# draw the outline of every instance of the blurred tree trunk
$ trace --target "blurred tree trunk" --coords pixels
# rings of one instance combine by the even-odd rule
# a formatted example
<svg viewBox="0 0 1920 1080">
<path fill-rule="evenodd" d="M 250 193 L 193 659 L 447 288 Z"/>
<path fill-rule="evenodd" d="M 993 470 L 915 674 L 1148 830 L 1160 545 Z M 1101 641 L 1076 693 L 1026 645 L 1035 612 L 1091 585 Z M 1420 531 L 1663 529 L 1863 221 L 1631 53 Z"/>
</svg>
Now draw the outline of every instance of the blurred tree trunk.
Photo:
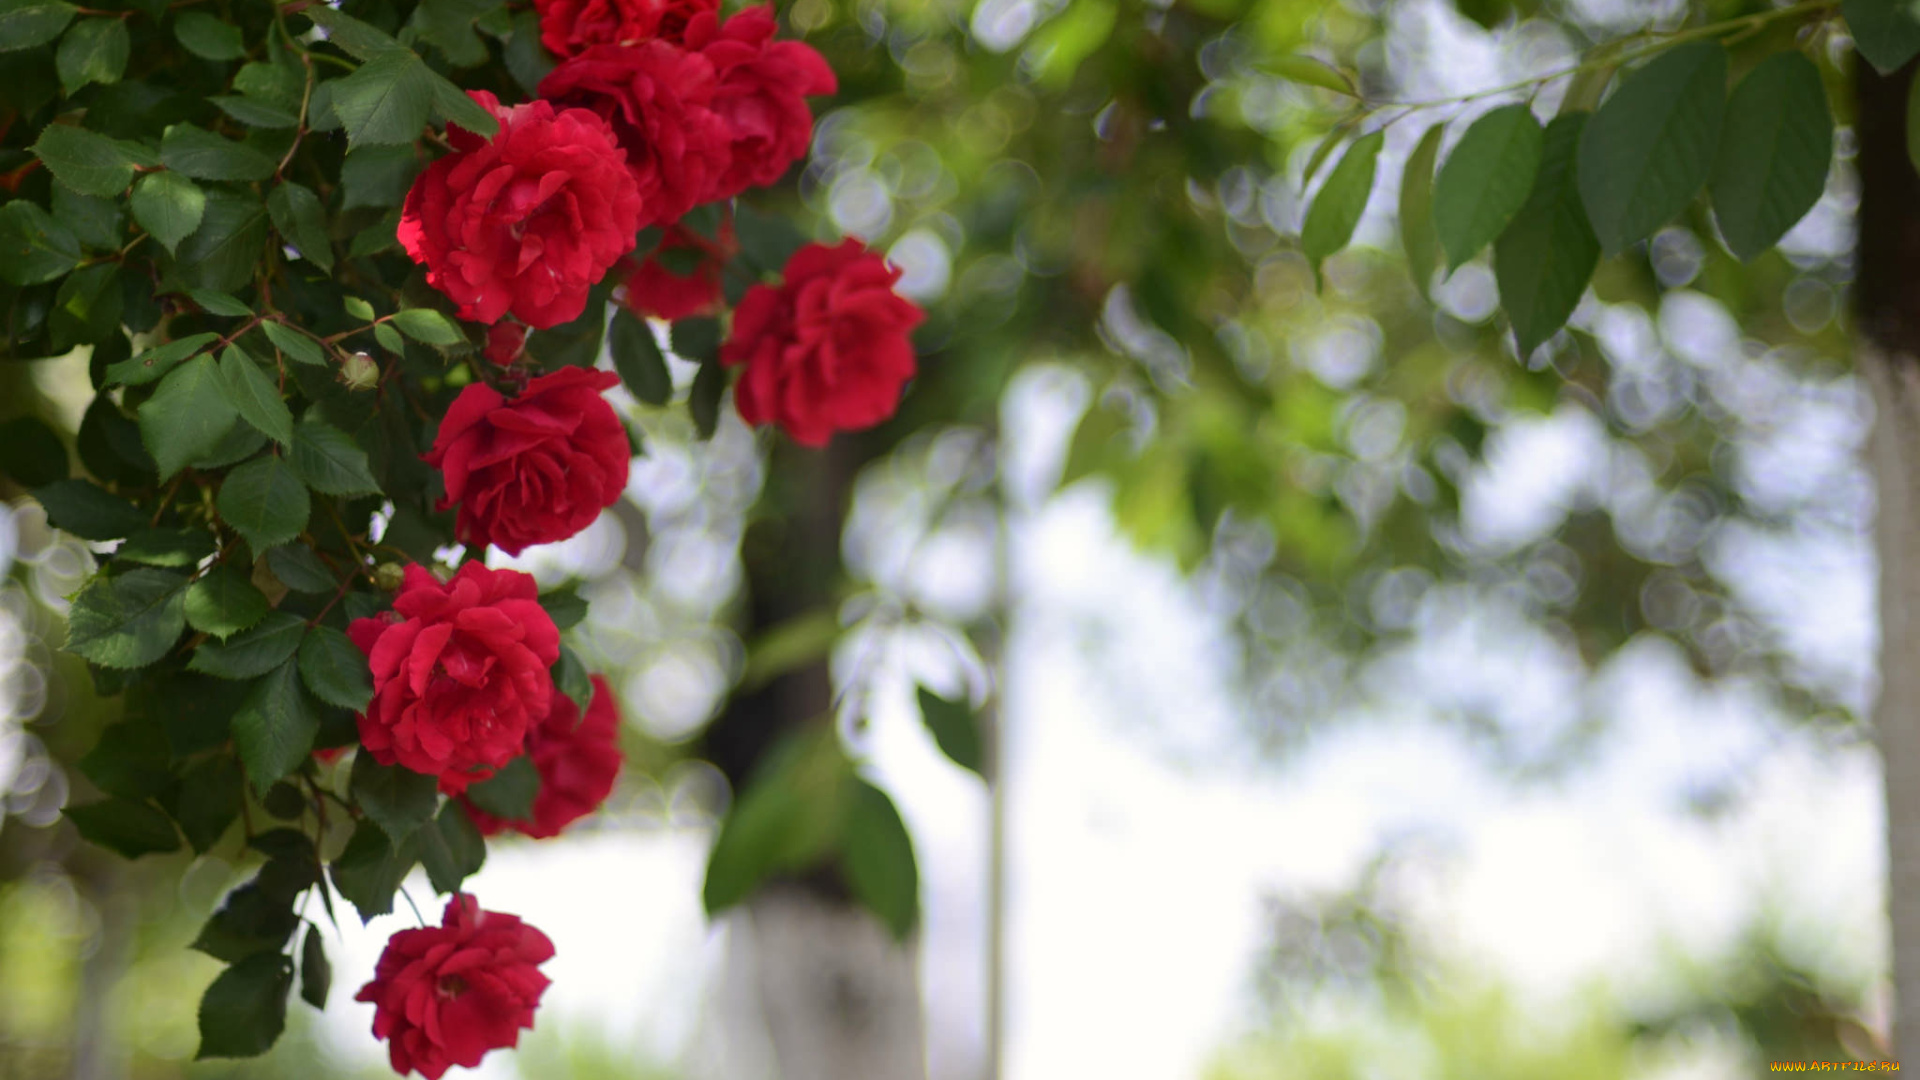
<svg viewBox="0 0 1920 1080">
<path fill-rule="evenodd" d="M 1920 1061 L 1920 179 L 1907 155 L 1906 110 L 1915 65 L 1883 78 L 1857 56 L 1859 166 L 1862 181 L 1855 295 L 1858 318 L 1856 364 L 1871 391 L 1877 413 L 1870 457 L 1877 490 L 1876 532 L 1880 574 L 1880 695 L 1874 718 L 1884 762 L 1888 865 L 1887 899 L 1891 926 L 1896 999 L 1892 1057 L 1909 1062 Z"/>
<path fill-rule="evenodd" d="M 912 1080 L 925 1076 L 925 1037 L 914 946 L 895 943 L 879 921 L 854 902 L 837 872 L 829 870 L 774 882 L 730 917 L 723 983 L 707 1068 L 717 1080 Z M 749 610 L 742 634 L 747 642 L 789 619 L 837 604 L 841 531 L 859 469 L 886 449 L 870 440 L 840 438 L 824 451 L 801 451 L 781 443 L 773 454 L 759 514 L 742 542 Z M 804 726 L 832 723 L 832 678 L 824 659 L 736 696 L 706 733 L 705 752 L 739 792 L 765 753 L 785 736 Z"/>
</svg>

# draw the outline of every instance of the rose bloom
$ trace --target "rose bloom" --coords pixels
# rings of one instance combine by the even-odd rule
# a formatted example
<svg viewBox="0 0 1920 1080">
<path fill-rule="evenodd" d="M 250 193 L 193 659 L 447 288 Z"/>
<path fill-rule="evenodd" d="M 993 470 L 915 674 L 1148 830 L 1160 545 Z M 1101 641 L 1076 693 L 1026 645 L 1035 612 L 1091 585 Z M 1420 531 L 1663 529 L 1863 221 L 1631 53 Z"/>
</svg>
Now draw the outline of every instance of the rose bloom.
<svg viewBox="0 0 1920 1080">
<path fill-rule="evenodd" d="M 799 444 L 822 447 L 835 431 L 869 428 L 894 414 L 903 385 L 916 373 L 916 363 L 909 333 L 924 317 L 921 309 L 892 290 L 901 272 L 851 238 L 834 247 L 813 243 L 801 248 L 788 260 L 782 286 L 754 285 L 736 308 L 731 334 L 719 353 L 723 364 L 746 367 L 733 391 L 738 412 L 750 425 L 777 423 Z"/>
<path fill-rule="evenodd" d="M 640 315 L 657 317 L 671 321 L 717 313 L 723 307 L 722 275 L 726 262 L 737 249 L 731 224 L 724 223 L 716 240 L 710 241 L 692 229 L 677 225 L 666 228 L 658 248 L 639 261 L 628 257 L 614 273 L 623 275 L 624 306 Z M 694 265 L 684 274 L 662 262 L 661 254 L 670 251 L 685 252 Z"/>
<path fill-rule="evenodd" d="M 463 543 L 496 546 L 516 556 L 528 546 L 567 539 L 586 527 L 625 490 L 632 450 L 625 428 L 600 392 L 619 383 L 615 374 L 588 368 L 566 367 L 530 380 L 518 396 L 509 400 L 485 384 L 469 384 L 453 402 L 424 461 L 443 472 L 446 494 L 438 508 L 457 506 L 456 533 Z"/>
<path fill-rule="evenodd" d="M 500 120 L 500 132 L 490 141 L 450 124 L 446 130 L 454 151 L 436 161 L 417 178 L 406 200 L 396 235 L 411 258 L 427 268 L 427 281 L 458 304 L 460 317 L 489 324 L 510 312 L 535 329 L 573 321 L 585 308 L 588 291 L 629 250 L 642 223 L 640 195 L 611 129 L 594 113 L 538 101 L 503 109 L 487 91 L 472 91 L 469 96 Z"/>
<path fill-rule="evenodd" d="M 732 162 L 732 130 L 710 107 L 716 85 L 713 64 L 705 56 L 657 39 L 632 47 L 596 45 L 558 65 L 539 85 L 539 94 L 563 107 L 589 109 L 608 123 L 625 155 L 642 203 L 640 226 L 674 223 L 695 205 L 714 200 L 714 189 Z M 632 250 L 633 235 L 629 233 L 622 255 Z"/>
<path fill-rule="evenodd" d="M 711 62 L 718 81 L 710 108 L 724 120 L 730 134 L 729 163 L 706 201 L 729 198 L 751 188 L 777 183 L 791 164 L 805 156 L 810 145 L 813 117 L 805 96 L 835 94 L 838 81 L 824 58 L 815 49 L 798 41 L 774 41 L 777 26 L 770 6 L 744 9 L 721 25 L 714 14 L 695 17 L 687 32 L 687 43 Z"/>
<path fill-rule="evenodd" d="M 509 820 L 491 815 L 463 798 L 470 817 L 481 833 L 490 837 L 510 828 L 532 838 L 556 837 L 567 825 L 596 811 L 610 794 L 622 763 L 618 742 L 619 708 L 605 679 L 596 674 L 591 678 L 594 692 L 584 718 L 570 698 L 556 691 L 548 718 L 529 732 L 526 749 L 541 780 L 529 821 Z"/>
<path fill-rule="evenodd" d="M 521 753 L 529 728 L 547 715 L 555 694 L 549 669 L 559 658 L 559 631 L 537 600 L 537 587 L 532 576 L 515 570 L 493 570 L 469 561 L 445 585 L 419 565 L 408 566 L 391 612 L 351 622 L 347 634 L 368 658 L 375 693 L 358 726 L 362 746 L 379 762 L 438 777 L 440 790 L 456 795 Z"/>
<path fill-rule="evenodd" d="M 525 325 L 513 322 L 501 322 L 489 327 L 484 354 L 489 361 L 500 367 L 510 366 L 523 353 L 528 329 Z"/>
<path fill-rule="evenodd" d="M 541 23 L 541 40 L 548 50 L 561 57 L 571 56 L 591 46 L 605 44 L 635 44 L 656 38 L 679 43 L 691 19 L 698 14 L 718 10 L 719 0 L 535 0 Z"/>
<path fill-rule="evenodd" d="M 531 1029 L 535 1010 L 550 981 L 537 967 L 555 955 L 550 938 L 513 915 L 483 911 L 471 895 L 457 894 L 447 903 L 441 926 L 396 931 L 378 959 L 374 977 L 358 991 L 354 1000 L 375 1005 L 373 1036 L 388 1042 L 391 1065 L 399 1075 L 415 1070 L 428 1080 L 438 1080 L 451 1066 L 476 1067 L 490 1049 L 516 1047 L 521 1029 Z"/>
</svg>

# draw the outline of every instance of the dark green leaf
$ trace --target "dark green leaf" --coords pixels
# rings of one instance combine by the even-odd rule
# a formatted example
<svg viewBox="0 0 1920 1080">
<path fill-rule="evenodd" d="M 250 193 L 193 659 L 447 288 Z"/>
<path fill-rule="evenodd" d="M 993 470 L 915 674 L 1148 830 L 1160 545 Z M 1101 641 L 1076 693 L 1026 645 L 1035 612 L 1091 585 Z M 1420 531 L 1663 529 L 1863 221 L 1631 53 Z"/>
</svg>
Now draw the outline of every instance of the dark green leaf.
<svg viewBox="0 0 1920 1080">
<path fill-rule="evenodd" d="M 282 545 L 268 551 L 264 557 L 274 577 L 293 591 L 315 594 L 332 593 L 340 583 L 312 549 L 302 545 Z"/>
<path fill-rule="evenodd" d="M 116 722 L 103 729 L 94 747 L 78 763 L 79 770 L 100 790 L 114 796 L 137 800 L 159 795 L 171 785 L 174 779 L 170 768 L 172 753 L 160 724 L 140 719 Z"/>
<path fill-rule="evenodd" d="M 247 575 L 229 566 L 217 564 L 190 587 L 185 600 L 185 613 L 188 624 L 197 630 L 225 640 L 232 635 L 256 626 L 269 612 L 270 607 L 264 595 L 252 584 Z"/>
<path fill-rule="evenodd" d="M 264 617 L 258 625 L 224 643 L 203 642 L 194 652 L 188 669 L 224 679 L 238 680 L 253 679 L 276 669 L 293 657 L 307 630 L 305 620 L 285 612 L 273 612 Z"/>
<path fill-rule="evenodd" d="M 205 193 L 189 179 L 176 173 L 162 171 L 144 175 L 134 187 L 131 203 L 133 218 L 171 253 L 175 253 L 180 242 L 195 232 L 201 223 L 207 200 Z"/>
<path fill-rule="evenodd" d="M 734 226 L 741 253 L 756 269 L 768 273 L 780 273 L 792 255 L 806 244 L 807 239 L 792 219 L 784 215 L 761 213 L 748 206 L 740 205 L 735 210 Z"/>
<path fill-rule="evenodd" d="M 380 54 L 401 48 L 394 39 L 371 25 L 328 7 L 317 6 L 302 12 L 327 31 L 327 39 L 360 60 L 369 60 Z"/>
<path fill-rule="evenodd" d="M 255 879 L 265 895 L 289 904 L 320 880 L 320 869 L 314 841 L 296 828 L 278 828 L 252 836 L 247 845 L 270 856 L 268 861 Z"/>
<path fill-rule="evenodd" d="M 203 527 L 157 527 L 137 530 L 114 552 L 114 559 L 154 566 L 176 568 L 193 568 L 216 550 L 215 538 Z"/>
<path fill-rule="evenodd" d="M 85 480 L 70 479 L 59 481 L 34 490 L 33 494 L 46 509 L 49 522 L 56 527 L 87 540 L 108 541 L 122 538 L 144 527 L 148 519 L 130 502 Z"/>
<path fill-rule="evenodd" d="M 69 806 L 63 812 L 87 841 L 131 859 L 148 854 L 159 854 L 177 851 L 181 846 L 179 837 L 166 815 L 144 802 L 119 797 L 82 806 Z"/>
<path fill-rule="evenodd" d="M 1435 169 L 1445 130 L 1444 123 L 1430 126 L 1408 158 L 1400 191 L 1399 210 L 1399 227 L 1411 275 L 1422 297 L 1429 297 L 1434 271 L 1440 264 L 1439 238 L 1434 226 L 1433 209 Z"/>
<path fill-rule="evenodd" d="M 513 759 L 487 780 L 470 785 L 465 794 L 466 798 L 481 810 L 503 820 L 530 822 L 533 817 L 533 805 L 540 788 L 540 774 L 530 758 L 523 756 Z"/>
<path fill-rule="evenodd" d="M 1677 45 L 1626 78 L 1585 127 L 1578 155 L 1578 183 L 1588 218 L 1606 254 L 1615 254 L 1647 237 L 1685 208 L 1705 181 L 1716 155 L 1724 111 L 1728 63 L 1725 49 L 1712 41 Z"/>
<path fill-rule="evenodd" d="M 1377 131 L 1355 141 L 1343 155 L 1315 196 L 1305 215 L 1301 236 L 1302 250 L 1318 273 L 1319 266 L 1330 256 L 1346 246 L 1365 211 L 1373 189 L 1378 155 L 1384 143 L 1384 132 Z"/>
<path fill-rule="evenodd" d="M 394 894 L 416 860 L 413 850 L 396 851 L 383 830 L 371 820 L 363 819 L 356 826 L 346 848 L 330 865 L 330 877 L 340 894 L 354 904 L 364 922 L 392 911 Z"/>
<path fill-rule="evenodd" d="M 184 12 L 174 17 L 174 34 L 180 44 L 193 54 L 207 60 L 218 61 L 230 61 L 244 57 L 245 49 L 239 28 L 203 12 Z"/>
<path fill-rule="evenodd" d="M 228 399 L 216 360 L 204 353 L 168 372 L 151 398 L 137 409 L 143 439 L 164 480 L 215 448 L 239 416 Z"/>
<path fill-rule="evenodd" d="M 273 176 L 277 161 L 248 143 L 231 140 L 189 124 L 174 124 L 166 130 L 162 143 L 161 156 L 167 168 L 196 179 L 216 181 L 261 181 Z"/>
<path fill-rule="evenodd" d="M 260 263 L 267 234 L 267 217 L 264 207 L 257 199 L 225 189 L 216 189 L 208 194 L 201 224 L 178 248 L 176 267 L 188 286 L 234 291 L 250 283 Z"/>
<path fill-rule="evenodd" d="M 49 123 L 31 149 L 57 180 L 80 193 L 106 197 L 117 196 L 125 190 L 133 176 L 134 160 L 127 154 L 118 140 L 75 126 Z"/>
<path fill-rule="evenodd" d="M 276 104 L 249 97 L 229 95 L 215 95 L 209 99 L 231 118 L 250 127 L 271 130 L 287 129 L 297 127 L 300 119 L 295 113 Z"/>
<path fill-rule="evenodd" d="M 53 185 L 52 200 L 52 215 L 71 229 L 85 248 L 101 251 L 117 251 L 124 239 L 125 219 L 124 204 L 119 198 L 83 194 L 63 182 Z M 94 269 L 107 270 L 113 268 L 111 263 Z"/>
<path fill-rule="evenodd" d="M 697 372 L 690 392 L 689 409 L 700 438 L 709 440 L 717 429 L 721 402 L 727 383 L 726 370 L 722 364 L 715 362 L 702 364 Z"/>
<path fill-rule="evenodd" d="M 250 782 L 261 791 L 299 766 L 310 755 L 320 723 L 319 714 L 301 686 L 296 664 L 289 661 L 257 680 L 231 722 L 235 745 Z"/>
<path fill-rule="evenodd" d="M 919 905 L 917 865 L 911 839 L 890 797 L 864 780 L 854 780 L 842 841 L 842 863 L 853 897 L 879 917 L 897 939 L 904 940 L 917 924 Z"/>
<path fill-rule="evenodd" d="M 1841 10 L 1858 51 L 1882 74 L 1889 74 L 1900 68 L 1920 52 L 1920 20 L 1907 0 L 1842 0 Z"/>
<path fill-rule="evenodd" d="M 640 401 L 655 406 L 664 405 L 671 397 L 672 385 L 664 357 L 649 325 L 623 307 L 614 314 L 608 334 L 608 342 L 614 366 L 630 392 Z"/>
<path fill-rule="evenodd" d="M 382 491 L 368 468 L 366 454 L 350 436 L 327 423 L 309 416 L 296 426 L 290 458 L 294 471 L 307 486 L 320 493 L 337 496 L 377 495 Z"/>
<path fill-rule="evenodd" d="M 346 130 L 350 147 L 371 144 L 409 144 L 417 139 L 426 125 L 434 100 L 435 76 L 419 57 L 403 49 L 379 52 L 364 63 L 357 71 L 333 84 L 332 108 Z"/>
<path fill-rule="evenodd" d="M 455 124 L 488 140 L 499 131 L 498 122 L 492 114 L 473 101 L 468 93 L 437 73 L 429 72 L 432 86 L 432 114 L 444 123 Z"/>
<path fill-rule="evenodd" d="M 1755 67 L 1736 88 L 1728 104 L 1726 123 L 1709 186 L 1716 220 L 1731 252 L 1747 261 L 1771 247 L 1816 204 L 1824 190 L 1833 150 L 1834 124 L 1818 68 L 1798 51 L 1775 54 Z M 1914 156 L 1917 118 L 1909 108 L 1908 153 Z"/>
<path fill-rule="evenodd" d="M 216 316 L 232 318 L 242 318 L 251 316 L 254 312 L 248 306 L 232 295 L 213 289 L 196 288 L 187 290 L 189 297 L 207 313 Z"/>
<path fill-rule="evenodd" d="M 231 891 L 205 925 L 190 947 L 229 964 L 263 952 L 280 952 L 300 921 L 289 903 L 268 894 L 252 881 Z"/>
<path fill-rule="evenodd" d="M 297 183 L 285 182 L 275 188 L 268 197 L 267 205 L 275 229 L 309 261 L 329 272 L 333 265 L 333 252 L 328 237 L 324 208 L 317 196 L 309 189 Z M 290 349 L 275 332 L 293 333 L 268 322 L 265 326 L 268 333 L 282 349 Z M 323 363 L 316 344 L 309 360 L 300 355 L 294 358 L 309 363 Z"/>
<path fill-rule="evenodd" d="M 218 339 L 219 335 L 209 332 L 202 332 L 158 346 L 109 368 L 107 372 L 107 383 L 134 386 L 151 382 L 167 374 L 181 361 L 193 356 Z"/>
<path fill-rule="evenodd" d="M 720 342 L 719 320 L 709 317 L 683 319 L 671 325 L 671 345 L 674 353 L 684 358 L 704 362 L 712 361 L 717 354 Z"/>
<path fill-rule="evenodd" d="M 350 786 L 352 797 L 385 832 L 395 845 L 403 844 L 414 832 L 433 818 L 439 802 L 436 779 L 397 765 L 381 765 L 368 753 L 356 754 L 351 774 Z M 364 667 L 366 658 L 355 651 Z"/>
<path fill-rule="evenodd" d="M 292 982 L 291 961 L 279 952 L 256 954 L 226 969 L 208 988 L 199 1006 L 200 1045 L 195 1058 L 241 1058 L 262 1055 L 276 1042 L 284 1027 L 287 998 Z"/>
<path fill-rule="evenodd" d="M 67 450 L 54 430 L 36 417 L 24 416 L 0 423 L 0 470 L 22 487 L 32 488 L 50 484 L 67 478 L 70 471 Z"/>
<path fill-rule="evenodd" d="M 290 445 L 293 437 L 293 418 L 277 387 L 262 371 L 255 360 L 236 345 L 228 347 L 222 355 L 219 364 L 229 401 L 243 419 L 261 432 L 283 445 Z"/>
<path fill-rule="evenodd" d="M 221 484 L 217 504 L 221 517 L 240 532 L 254 551 L 262 551 L 295 538 L 306 528 L 311 508 L 308 491 L 286 459 L 270 455 L 246 462 L 233 470 Z"/>
<path fill-rule="evenodd" d="M 1582 147 L 1582 131 L 1588 120 L 1587 114 L 1575 112 L 1559 115 L 1546 129 L 1542 161 L 1529 199 L 1495 244 L 1495 270 L 1503 305 L 1515 332 L 1519 353 L 1524 358 L 1559 330 L 1578 304 L 1598 263 L 1601 248 L 1586 217 L 1578 187 L 1576 158 Z"/>
<path fill-rule="evenodd" d="M 940 748 L 955 763 L 978 774 L 984 774 L 984 758 L 978 721 L 969 705 L 964 701 L 948 701 L 921 687 L 918 691 L 918 700 L 923 720 Z"/>
<path fill-rule="evenodd" d="M 531 10 L 523 10 L 514 15 L 510 34 L 502 51 L 504 63 L 516 82 L 530 96 L 537 94 L 539 82 L 555 67 L 555 60 L 540 43 L 540 22 L 538 14 Z"/>
<path fill-rule="evenodd" d="M 185 576 L 167 571 L 141 568 L 112 577 L 97 574 L 75 596 L 69 613 L 67 650 L 107 668 L 126 669 L 145 667 L 166 655 L 185 628 L 184 595 L 189 580 Z"/>
<path fill-rule="evenodd" d="M 54 41 L 67 26 L 78 10 L 75 6 L 58 0 L 0 0 L 0 52 L 34 49 Z"/>
<path fill-rule="evenodd" d="M 26 199 L 17 198 L 0 207 L 0 279 L 17 286 L 35 285 L 55 280 L 72 270 L 83 258 L 79 241 L 70 229 L 54 219 L 41 207 Z"/>
<path fill-rule="evenodd" d="M 190 462 L 193 468 L 204 470 L 213 470 L 228 467 L 250 458 L 266 446 L 269 440 L 250 424 L 236 419 L 213 449 Z"/>
<path fill-rule="evenodd" d="M 341 631 L 318 625 L 310 631 L 299 652 L 299 665 L 306 684 L 316 697 L 325 703 L 359 712 L 365 711 L 373 694 L 367 656 Z"/>
<path fill-rule="evenodd" d="M 703 903 L 710 916 L 741 902 L 770 874 L 810 866 L 840 842 L 856 778 L 832 731 L 814 731 L 794 736 L 777 746 L 755 773 L 729 811 L 710 854 L 703 890 Z"/>
<path fill-rule="evenodd" d="M 130 37 L 124 21 L 115 17 L 83 18 L 73 25 L 62 38 L 55 56 L 55 65 L 63 88 L 69 96 L 91 83 L 112 84 L 120 80 L 131 52 Z"/>
<path fill-rule="evenodd" d="M 262 805 L 270 815 L 280 820 L 296 821 L 303 817 L 308 808 L 308 800 L 296 784 L 283 780 L 274 784 L 261 799 Z"/>
<path fill-rule="evenodd" d="M 1475 121 L 1458 142 L 1440 170 L 1432 194 L 1433 226 L 1447 255 L 1447 264 L 1450 271 L 1475 256 L 1498 236 L 1528 198 L 1539 165 L 1544 132 L 1526 103 L 1495 108 Z"/>
<path fill-rule="evenodd" d="M 342 210 L 360 207 L 397 207 L 402 205 L 415 177 L 423 167 L 416 148 L 410 144 L 391 146 L 364 145 L 350 152 L 341 166 L 341 185 L 345 193 Z"/>
<path fill-rule="evenodd" d="M 468 344 L 468 340 L 457 325 L 440 312 L 430 309 L 400 309 L 392 318 L 393 325 L 410 338 L 428 345 L 441 346 Z"/>
<path fill-rule="evenodd" d="M 329 992 L 332 975 L 318 926 L 309 926 L 304 938 L 300 966 L 300 992 L 302 999 L 315 1008 L 324 1010 Z"/>
<path fill-rule="evenodd" d="M 193 850 L 203 854 L 217 843 L 241 812 L 244 793 L 242 772 L 236 760 L 225 753 L 192 765 L 182 777 L 173 813 Z"/>
<path fill-rule="evenodd" d="M 555 690 L 569 697 L 584 716 L 590 704 L 594 691 L 589 673 L 580 659 L 572 650 L 562 645 L 559 659 L 552 669 Z"/>
<path fill-rule="evenodd" d="M 321 345 L 313 339 L 289 327 L 274 321 L 266 321 L 261 324 L 261 328 L 277 348 L 293 361 L 311 365 L 325 365 L 325 354 Z M 329 252 L 329 265 L 331 260 Z"/>
<path fill-rule="evenodd" d="M 463 805 L 458 800 L 447 800 L 431 826 L 414 833 L 411 845 L 417 849 L 421 861 L 435 890 L 443 894 L 457 892 L 464 880 L 482 868 L 486 852 L 484 839 L 472 822 Z"/>
<path fill-rule="evenodd" d="M 542 594 L 537 599 L 552 619 L 557 629 L 566 630 L 578 625 L 587 615 L 588 606 L 575 589 L 565 588 Z"/>
</svg>

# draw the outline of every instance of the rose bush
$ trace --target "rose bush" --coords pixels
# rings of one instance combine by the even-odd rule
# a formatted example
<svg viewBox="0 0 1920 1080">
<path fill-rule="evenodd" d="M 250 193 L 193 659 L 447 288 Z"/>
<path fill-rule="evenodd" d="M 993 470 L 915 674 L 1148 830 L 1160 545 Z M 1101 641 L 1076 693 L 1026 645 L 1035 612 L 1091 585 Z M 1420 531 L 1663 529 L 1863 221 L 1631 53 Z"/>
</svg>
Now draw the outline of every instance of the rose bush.
<svg viewBox="0 0 1920 1080">
<path fill-rule="evenodd" d="M 612 791 L 622 761 L 618 745 L 619 716 L 617 703 L 603 676 L 591 676 L 593 695 L 584 715 L 565 695 L 556 695 L 546 719 L 529 731 L 525 750 L 540 779 L 530 818 L 523 820 L 496 817 L 466 799 L 468 815 L 483 835 L 491 836 L 511 830 L 536 839 L 552 838 L 572 823 L 596 811 Z"/>
</svg>

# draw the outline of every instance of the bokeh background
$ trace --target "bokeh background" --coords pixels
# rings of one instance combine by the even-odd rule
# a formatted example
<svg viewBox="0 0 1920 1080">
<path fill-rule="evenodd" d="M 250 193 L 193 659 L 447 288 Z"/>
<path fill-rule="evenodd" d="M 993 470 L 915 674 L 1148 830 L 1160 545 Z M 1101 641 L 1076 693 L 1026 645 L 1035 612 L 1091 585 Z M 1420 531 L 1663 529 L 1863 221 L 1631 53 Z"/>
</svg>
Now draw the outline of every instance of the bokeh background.
<svg viewBox="0 0 1920 1080">
<path fill-rule="evenodd" d="M 1883 1060 L 1889 1002 L 1880 772 L 1864 716 L 1875 692 L 1871 486 L 1859 459 L 1872 412 L 1846 358 L 1856 185 L 1845 127 L 1825 199 L 1776 251 L 1743 266 L 1725 252 L 1704 212 L 1604 266 L 1568 329 L 1526 363 L 1514 356 L 1484 257 L 1420 295 L 1392 227 L 1400 165 L 1426 126 L 1526 97 L 1550 116 L 1567 79 L 1464 101 L 1454 97 L 1563 70 L 1588 46 L 1772 7 L 1715 0 L 798 0 L 779 9 L 842 73 L 804 174 L 761 208 L 887 250 L 931 318 L 919 339 L 923 369 L 896 422 L 836 453 L 852 489 L 816 648 L 832 660 L 841 737 L 907 818 L 919 859 L 924 914 L 914 949 L 932 1080 L 1746 1077 L 1778 1059 Z M 550 585 L 575 580 L 592 603 L 576 645 L 622 694 L 628 769 L 606 810 L 559 843 L 500 843 L 469 889 L 553 936 L 552 987 L 533 1033 L 476 1071 L 488 1077 L 756 1080 L 777 1075 L 764 1035 L 741 1023 L 729 920 L 708 922 L 698 902 L 706 850 L 732 792 L 703 754 L 703 731 L 767 655 L 741 621 L 747 583 L 780 567 L 747 538 L 804 490 L 798 453 L 727 418 L 711 443 L 696 440 L 684 410 L 619 401 L 645 443 L 625 499 L 583 535 L 512 561 Z M 196 1000 L 220 964 L 185 948 L 243 868 L 219 854 L 128 862 L 81 844 L 58 812 L 87 784 L 72 767 L 118 710 L 58 648 L 64 606 L 95 555 L 14 490 L 0 495 L 0 1078 L 390 1076 L 353 992 L 408 912 L 338 927 L 334 994 L 324 1015 L 294 1005 L 287 1039 L 265 1060 L 194 1064 Z M 1394 117 L 1370 213 L 1319 289 L 1297 243 L 1304 178 L 1352 100 L 1279 77 L 1280 59 L 1302 52 L 1352 69 L 1373 101 L 1443 102 Z M 919 685 L 986 703 L 1002 740 L 999 794 L 939 753 L 915 711 Z M 0 417 L 32 412 L 73 433 L 91 395 L 85 354 L 0 365 Z M 1837 21 L 1813 40 L 1844 119 L 1851 46 Z"/>
</svg>

